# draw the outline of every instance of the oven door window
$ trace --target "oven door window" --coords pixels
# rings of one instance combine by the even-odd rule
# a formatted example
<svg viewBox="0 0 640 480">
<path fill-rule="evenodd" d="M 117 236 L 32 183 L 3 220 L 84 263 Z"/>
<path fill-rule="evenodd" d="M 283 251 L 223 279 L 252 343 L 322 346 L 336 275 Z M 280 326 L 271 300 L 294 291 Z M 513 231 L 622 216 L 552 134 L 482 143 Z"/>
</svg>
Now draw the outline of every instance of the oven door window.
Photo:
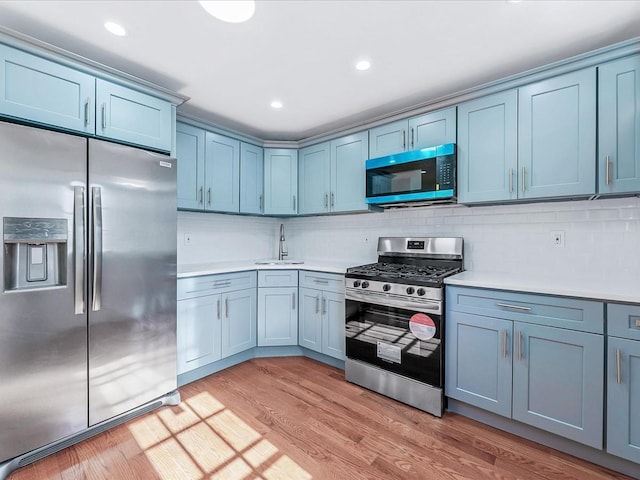
<svg viewBox="0 0 640 480">
<path fill-rule="evenodd" d="M 416 380 L 438 387 L 443 387 L 442 358 L 443 354 L 441 345 L 442 325 L 441 316 L 429 314 L 429 319 L 433 321 L 435 331 L 431 328 L 415 330 L 422 339 L 412 333 L 409 323 L 415 314 L 425 319 L 423 314 L 409 310 L 351 300 L 346 300 L 346 357 L 362 361 Z M 432 334 L 433 338 L 427 338 Z"/>
<path fill-rule="evenodd" d="M 371 197 L 436 191 L 436 158 L 422 160 L 390 165 L 367 170 L 366 177 L 366 196 Z"/>
</svg>

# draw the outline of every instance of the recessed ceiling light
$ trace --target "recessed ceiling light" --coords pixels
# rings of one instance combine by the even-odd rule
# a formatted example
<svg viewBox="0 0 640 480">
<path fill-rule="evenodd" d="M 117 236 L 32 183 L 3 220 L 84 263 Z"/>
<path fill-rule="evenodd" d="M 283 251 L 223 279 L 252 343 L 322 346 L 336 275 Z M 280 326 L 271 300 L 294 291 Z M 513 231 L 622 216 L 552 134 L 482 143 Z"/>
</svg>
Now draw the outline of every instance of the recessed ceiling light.
<svg viewBox="0 0 640 480">
<path fill-rule="evenodd" d="M 207 13 L 220 20 L 231 23 L 239 23 L 247 21 L 253 16 L 255 9 L 255 0 L 238 0 L 232 1 L 214 0 L 212 1 L 199 1 L 200 4 Z"/>
<path fill-rule="evenodd" d="M 271 102 L 270 106 L 275 109 L 281 109 L 283 106 L 282 102 L 277 100 L 275 100 Z"/>
<path fill-rule="evenodd" d="M 357 70 L 364 71 L 368 70 L 371 66 L 370 62 L 367 60 L 362 60 L 357 62 L 355 67 L 356 67 Z"/>
<path fill-rule="evenodd" d="M 104 23 L 104 27 L 111 33 L 114 35 L 119 36 L 126 36 L 126 31 L 124 27 L 114 22 L 108 21 Z"/>
</svg>

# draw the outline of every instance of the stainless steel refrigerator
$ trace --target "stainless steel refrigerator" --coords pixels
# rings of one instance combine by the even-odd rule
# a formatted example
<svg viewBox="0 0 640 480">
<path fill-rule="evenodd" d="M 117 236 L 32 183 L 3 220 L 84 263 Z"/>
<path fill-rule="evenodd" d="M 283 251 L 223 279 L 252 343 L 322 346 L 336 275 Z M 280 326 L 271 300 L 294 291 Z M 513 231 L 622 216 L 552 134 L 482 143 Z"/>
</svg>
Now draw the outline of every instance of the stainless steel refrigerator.
<svg viewBox="0 0 640 480">
<path fill-rule="evenodd" d="M 3 230 L 3 250 L 0 260 L 2 278 L 0 299 L 0 463 L 107 422 L 176 389 L 176 161 L 168 156 L 117 144 L 13 124 L 0 122 L 0 214 Z"/>
</svg>

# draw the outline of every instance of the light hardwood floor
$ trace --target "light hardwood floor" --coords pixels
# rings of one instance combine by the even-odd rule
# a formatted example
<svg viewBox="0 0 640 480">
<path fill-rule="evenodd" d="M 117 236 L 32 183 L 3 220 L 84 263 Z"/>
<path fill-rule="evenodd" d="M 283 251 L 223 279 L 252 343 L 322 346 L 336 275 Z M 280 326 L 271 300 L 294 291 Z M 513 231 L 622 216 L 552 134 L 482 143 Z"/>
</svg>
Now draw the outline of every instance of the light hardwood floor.
<svg viewBox="0 0 640 480">
<path fill-rule="evenodd" d="M 8 480 L 180 480 L 184 479 L 273 480 L 415 479 L 419 480 L 464 479 L 596 480 L 629 478 L 548 448 L 491 428 L 458 415 L 447 413 L 440 419 L 344 381 L 342 371 L 304 357 L 254 359 L 180 388 L 183 402 L 178 407 L 164 407 L 14 472 Z"/>
</svg>

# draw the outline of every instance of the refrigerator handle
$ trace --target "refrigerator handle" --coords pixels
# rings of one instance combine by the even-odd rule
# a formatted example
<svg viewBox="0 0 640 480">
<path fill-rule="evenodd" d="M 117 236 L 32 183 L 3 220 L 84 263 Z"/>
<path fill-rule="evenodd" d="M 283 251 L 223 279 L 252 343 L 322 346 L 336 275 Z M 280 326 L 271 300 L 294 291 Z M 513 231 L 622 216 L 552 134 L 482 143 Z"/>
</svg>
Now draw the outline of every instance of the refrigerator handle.
<svg viewBox="0 0 640 480">
<path fill-rule="evenodd" d="M 85 273 L 84 264 L 86 247 L 85 240 L 85 187 L 75 186 L 74 189 L 74 311 L 76 315 L 85 314 Z"/>
<path fill-rule="evenodd" d="M 92 299 L 92 310 L 97 311 L 101 309 L 102 266 L 102 222 L 101 187 L 92 187 L 92 194 L 93 200 L 92 204 L 93 240 L 93 276 Z"/>
</svg>

